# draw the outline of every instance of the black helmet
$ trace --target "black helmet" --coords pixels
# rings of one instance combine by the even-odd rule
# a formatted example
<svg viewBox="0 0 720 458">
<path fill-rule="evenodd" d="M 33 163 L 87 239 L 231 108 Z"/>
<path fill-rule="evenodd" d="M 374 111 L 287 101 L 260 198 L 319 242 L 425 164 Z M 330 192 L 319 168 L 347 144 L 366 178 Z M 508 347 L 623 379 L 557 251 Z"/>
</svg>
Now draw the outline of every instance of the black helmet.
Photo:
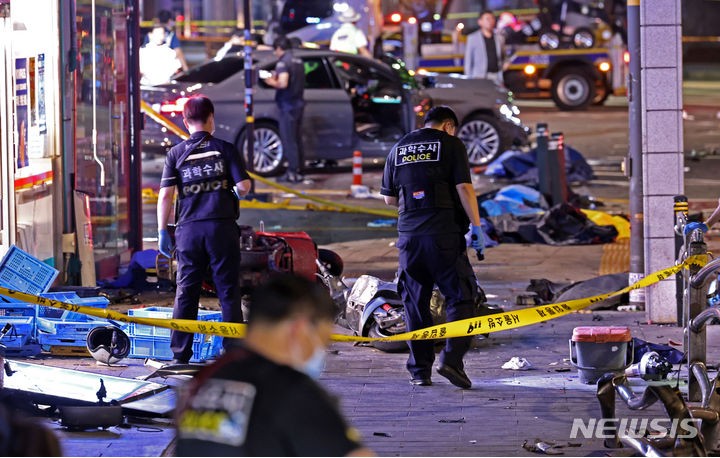
<svg viewBox="0 0 720 458">
<path fill-rule="evenodd" d="M 87 348 L 91 355 L 98 361 L 108 365 L 114 364 L 127 357 L 130 352 L 131 343 L 129 337 L 122 330 L 115 326 L 103 326 L 94 328 L 88 332 L 86 339 Z"/>
</svg>

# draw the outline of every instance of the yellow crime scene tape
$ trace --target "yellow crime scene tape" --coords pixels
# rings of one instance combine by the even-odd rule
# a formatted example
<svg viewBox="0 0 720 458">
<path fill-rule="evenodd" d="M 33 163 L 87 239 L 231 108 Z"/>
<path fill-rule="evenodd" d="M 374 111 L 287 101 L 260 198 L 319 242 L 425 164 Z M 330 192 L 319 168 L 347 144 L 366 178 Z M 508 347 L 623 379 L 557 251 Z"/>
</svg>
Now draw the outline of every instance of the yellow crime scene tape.
<svg viewBox="0 0 720 458">
<path fill-rule="evenodd" d="M 508 330 L 531 325 L 558 318 L 609 298 L 623 294 L 635 289 L 643 288 L 668 278 L 691 265 L 704 266 L 708 259 L 708 255 L 695 255 L 688 258 L 681 264 L 652 273 L 639 281 L 618 291 L 564 302 L 531 307 L 509 312 L 503 312 L 456 321 L 382 338 L 375 338 L 338 334 L 332 334 L 332 340 L 346 342 L 428 340 L 442 338 L 464 337 Z M 11 297 L 23 302 L 46 306 L 116 321 L 162 327 L 184 332 L 218 335 L 223 337 L 240 338 L 245 335 L 245 325 L 240 323 L 212 322 L 181 319 L 168 319 L 132 317 L 114 311 L 87 306 L 76 305 L 0 287 L 0 295 Z"/>
</svg>

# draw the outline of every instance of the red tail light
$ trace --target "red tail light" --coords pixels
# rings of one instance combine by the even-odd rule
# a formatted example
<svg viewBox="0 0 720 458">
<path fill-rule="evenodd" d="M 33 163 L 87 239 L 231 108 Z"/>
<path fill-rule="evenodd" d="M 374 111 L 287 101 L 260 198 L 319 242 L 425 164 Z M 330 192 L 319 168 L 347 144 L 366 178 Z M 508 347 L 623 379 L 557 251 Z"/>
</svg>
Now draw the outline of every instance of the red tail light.
<svg viewBox="0 0 720 458">
<path fill-rule="evenodd" d="M 397 13 L 392 13 L 390 16 L 390 21 L 394 23 L 400 23 L 402 20 L 402 16 L 401 14 L 396 12 Z"/>
<path fill-rule="evenodd" d="M 625 64 L 628 64 L 630 61 L 630 55 L 628 51 L 625 51 L 623 54 L 623 60 Z"/>
<path fill-rule="evenodd" d="M 187 97 L 182 97 L 172 101 L 167 101 L 162 103 L 160 107 L 160 113 L 173 115 L 176 114 L 182 114 L 184 106 L 188 99 Z"/>
</svg>

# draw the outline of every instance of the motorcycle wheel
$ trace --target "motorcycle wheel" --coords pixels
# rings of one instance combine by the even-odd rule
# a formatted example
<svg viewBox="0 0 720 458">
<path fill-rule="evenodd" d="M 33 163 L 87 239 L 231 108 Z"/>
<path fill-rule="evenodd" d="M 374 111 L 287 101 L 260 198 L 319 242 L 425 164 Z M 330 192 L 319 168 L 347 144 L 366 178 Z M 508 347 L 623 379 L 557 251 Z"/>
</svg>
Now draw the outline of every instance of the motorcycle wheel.
<svg viewBox="0 0 720 458">
<path fill-rule="evenodd" d="M 371 344 L 377 349 L 384 352 L 393 353 L 403 352 L 408 350 L 408 346 L 406 341 L 398 341 L 384 342 L 376 341 Z M 372 323 L 367 336 L 375 338 L 388 337 L 391 336 L 384 332 L 377 323 Z"/>
<path fill-rule="evenodd" d="M 327 268 L 329 273 L 334 276 L 339 277 L 342 273 L 344 268 L 344 264 L 341 257 L 336 253 L 332 250 L 320 248 L 318 251 L 318 260 Z"/>
</svg>

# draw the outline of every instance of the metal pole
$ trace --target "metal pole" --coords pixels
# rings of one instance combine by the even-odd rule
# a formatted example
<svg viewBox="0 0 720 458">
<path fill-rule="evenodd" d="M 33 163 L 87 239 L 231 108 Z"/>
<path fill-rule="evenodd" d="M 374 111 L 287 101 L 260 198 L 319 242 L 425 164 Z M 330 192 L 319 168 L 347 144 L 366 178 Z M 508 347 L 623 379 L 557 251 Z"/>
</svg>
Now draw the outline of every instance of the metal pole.
<svg viewBox="0 0 720 458">
<path fill-rule="evenodd" d="M 139 27 L 140 17 L 140 11 L 136 0 L 126 0 L 127 9 L 128 49 L 128 67 L 127 78 L 130 86 L 128 108 L 129 118 L 128 122 L 129 132 L 129 160 L 130 164 L 129 177 L 129 203 L 128 207 L 130 227 L 128 245 L 133 252 L 143 250 L 142 199 L 141 187 L 142 181 L 142 158 L 141 143 L 142 115 L 140 109 L 140 98 L 139 51 L 142 40 Z"/>
<path fill-rule="evenodd" d="M 254 133 L 253 94 L 253 88 L 254 78 L 252 66 L 252 49 L 253 43 L 251 35 L 252 21 L 250 6 L 250 0 L 243 0 L 244 32 L 244 70 L 245 92 L 245 111 L 246 117 L 245 136 L 246 142 L 244 146 L 247 152 L 247 168 L 250 172 L 254 172 L 254 142 L 255 138 Z M 254 181 L 251 180 L 251 188 L 250 193 L 254 195 Z"/>
<path fill-rule="evenodd" d="M 560 132 L 556 132 L 551 134 L 551 142 L 552 146 L 550 156 L 551 189 L 552 205 L 557 205 L 561 203 L 566 203 L 568 199 L 565 164 L 564 135 Z"/>
<path fill-rule="evenodd" d="M 674 199 L 673 213 L 675 233 L 675 253 L 678 259 L 680 259 L 680 251 L 684 246 L 683 232 L 682 232 L 687 221 L 688 209 L 688 204 L 687 197 L 683 195 L 676 195 Z M 686 317 L 683 310 L 684 293 L 683 292 L 683 273 L 676 274 L 676 292 L 677 314 L 677 322 L 678 326 L 684 326 L 686 323 Z"/>
<path fill-rule="evenodd" d="M 628 100 L 629 104 L 629 152 L 626 164 L 626 172 L 630 182 L 629 191 L 629 205 L 631 234 L 630 241 L 630 260 L 629 283 L 632 284 L 644 277 L 644 231 L 642 148 L 642 106 L 641 91 L 640 0 L 628 0 L 627 5 L 628 39 L 628 49 L 630 57 L 629 68 Z M 630 292 L 629 302 L 640 310 L 645 310 L 645 289 L 635 289 Z"/>
<path fill-rule="evenodd" d="M 705 364 L 707 355 L 706 338 L 706 327 L 703 326 L 699 332 L 694 332 L 688 327 L 689 322 L 707 308 L 707 285 L 705 282 L 697 287 L 693 286 L 692 282 L 688 282 L 688 307 L 685 315 L 684 322 L 686 336 L 684 344 L 687 355 L 688 367 L 694 363 L 699 362 Z M 700 385 L 693 371 L 689 371 L 688 376 L 688 400 L 692 402 L 700 401 L 702 396 Z M 702 233 L 698 230 L 697 239 L 689 241 L 688 256 L 707 254 L 707 247 L 703 240 Z M 695 274 L 702 268 L 695 264 L 689 266 L 688 278 L 692 279 Z"/>
<path fill-rule="evenodd" d="M 536 162 L 538 169 L 538 185 L 540 193 L 544 195 L 548 199 L 548 203 L 552 205 L 551 198 L 550 164 L 549 163 L 549 152 L 548 125 L 545 123 L 538 123 L 536 127 L 536 141 L 537 145 L 536 149 L 537 153 Z"/>
</svg>

